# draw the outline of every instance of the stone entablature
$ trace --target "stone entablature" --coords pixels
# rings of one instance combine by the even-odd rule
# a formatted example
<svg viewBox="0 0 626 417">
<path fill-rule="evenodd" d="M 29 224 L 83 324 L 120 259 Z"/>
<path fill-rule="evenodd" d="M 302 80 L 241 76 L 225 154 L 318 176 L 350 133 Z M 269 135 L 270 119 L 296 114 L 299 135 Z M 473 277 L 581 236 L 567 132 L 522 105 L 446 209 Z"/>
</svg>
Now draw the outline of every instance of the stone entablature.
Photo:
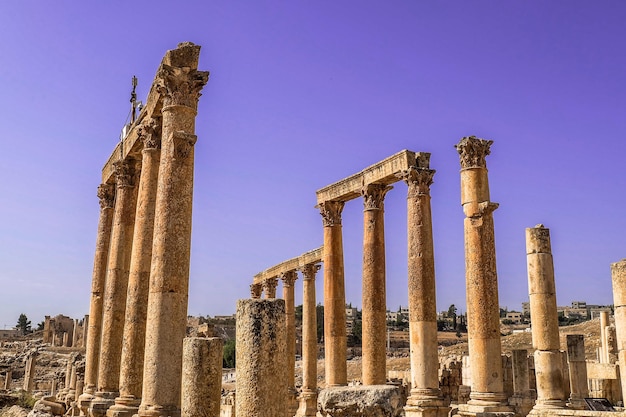
<svg viewBox="0 0 626 417">
<path fill-rule="evenodd" d="M 305 253 L 297 257 L 295 257 L 268 268 L 254 276 L 253 285 L 261 283 L 267 279 L 272 278 L 280 277 L 281 275 L 290 271 L 299 270 L 309 264 L 314 264 L 322 262 L 323 256 L 323 246 L 320 247 Z"/>
</svg>

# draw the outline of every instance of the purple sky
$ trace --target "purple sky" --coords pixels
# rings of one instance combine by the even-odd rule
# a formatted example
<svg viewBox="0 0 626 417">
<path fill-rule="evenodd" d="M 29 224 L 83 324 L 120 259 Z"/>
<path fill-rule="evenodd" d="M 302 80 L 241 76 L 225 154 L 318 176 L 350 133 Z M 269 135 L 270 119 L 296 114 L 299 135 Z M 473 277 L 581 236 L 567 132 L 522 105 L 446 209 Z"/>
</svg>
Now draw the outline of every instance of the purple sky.
<svg viewBox="0 0 626 417">
<path fill-rule="evenodd" d="M 128 113 L 131 76 L 139 77 L 138 97 L 144 100 L 164 52 L 185 40 L 201 45 L 200 69 L 212 72 L 199 104 L 189 314 L 233 314 L 236 299 L 248 297 L 253 274 L 322 244 L 322 219 L 315 208 L 315 191 L 403 149 L 432 152 L 431 167 L 437 170 L 432 190 L 438 309 L 447 309 L 452 302 L 465 311 L 463 223 L 459 186 L 459 158 L 453 146 L 462 136 L 473 135 L 495 141 L 488 163 L 492 200 L 501 204 L 494 215 L 501 305 L 515 310 L 528 298 L 524 229 L 542 223 L 551 229 L 559 305 L 581 300 L 596 304 L 612 303 L 610 264 L 626 257 L 626 141 L 622 138 L 626 130 L 626 7 L 622 1 L 394 2 L 353 1 L 259 2 L 112 2 L 96 4 L 69 2 L 0 2 L 0 139 L 3 147 L 0 156 L 0 326 L 13 326 L 22 311 L 36 324 L 47 314 L 77 317 L 87 314 L 99 207 L 96 192 L 102 167 L 115 146 Z M 399 182 L 386 198 L 387 298 L 390 310 L 406 304 L 406 186 Z M 354 199 L 343 213 L 347 301 L 361 305 L 362 202 Z M 298 280 L 296 303 L 301 303 L 301 284 Z M 318 301 L 323 298 L 319 272 Z"/>
</svg>

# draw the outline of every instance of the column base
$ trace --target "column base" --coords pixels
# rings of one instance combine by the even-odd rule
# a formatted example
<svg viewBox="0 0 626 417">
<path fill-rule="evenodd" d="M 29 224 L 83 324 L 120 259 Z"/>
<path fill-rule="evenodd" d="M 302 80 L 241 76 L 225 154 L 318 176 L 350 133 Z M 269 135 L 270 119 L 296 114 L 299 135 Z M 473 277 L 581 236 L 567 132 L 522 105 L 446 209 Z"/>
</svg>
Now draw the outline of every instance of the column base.
<svg viewBox="0 0 626 417">
<path fill-rule="evenodd" d="M 173 406 L 145 405 L 141 405 L 137 414 L 140 417 L 181 417 L 181 409 L 177 407 Z"/>
<path fill-rule="evenodd" d="M 80 414 L 84 416 L 88 416 L 88 410 L 92 401 L 94 397 L 91 393 L 87 392 L 82 392 L 84 393 L 79 396 L 78 402 L 78 406 L 80 410 Z"/>
<path fill-rule="evenodd" d="M 115 404 L 115 398 L 120 394 L 117 392 L 96 392 L 95 396 L 91 402 L 89 407 L 88 414 L 91 417 L 106 417 L 107 410 Z"/>
<path fill-rule="evenodd" d="M 471 400 L 466 404 L 460 404 L 458 407 L 458 415 L 466 417 L 513 417 L 515 414 L 514 409 L 505 403 L 501 403 L 489 401 Z"/>
<path fill-rule="evenodd" d="M 566 406 L 567 408 L 575 410 L 587 410 L 587 405 L 583 398 L 571 398 L 567 401 Z"/>
<path fill-rule="evenodd" d="M 311 391 L 303 391 L 299 397 L 299 407 L 295 415 L 297 417 L 315 417 L 317 413 L 317 392 Z"/>
<path fill-rule="evenodd" d="M 136 414 L 138 414 L 140 403 L 141 405 L 141 399 L 133 396 L 122 396 L 115 399 L 115 404 L 111 407 L 110 407 L 106 413 L 106 417 L 131 417 Z"/>
</svg>

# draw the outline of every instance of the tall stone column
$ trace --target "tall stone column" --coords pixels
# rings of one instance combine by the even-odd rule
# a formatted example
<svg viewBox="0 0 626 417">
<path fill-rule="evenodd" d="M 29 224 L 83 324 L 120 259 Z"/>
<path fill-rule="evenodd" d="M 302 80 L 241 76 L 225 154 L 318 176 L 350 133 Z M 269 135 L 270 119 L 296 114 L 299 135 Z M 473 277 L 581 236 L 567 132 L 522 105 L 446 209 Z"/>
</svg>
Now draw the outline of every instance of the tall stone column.
<svg viewBox="0 0 626 417">
<path fill-rule="evenodd" d="M 236 318 L 236 371 L 237 375 L 236 384 L 236 416 L 277 417 L 285 416 L 287 409 L 286 356 L 285 319 L 284 300 L 278 299 L 249 299 L 247 300 L 238 300 Z"/>
<path fill-rule="evenodd" d="M 129 275 L 123 338 L 119 387 L 120 396 L 115 399 L 115 405 L 107 411 L 107 417 L 130 417 L 137 413 L 141 400 L 143 377 L 144 351 L 150 270 L 151 261 L 159 163 L 160 159 L 160 139 L 157 121 L 153 120 L 141 126 L 139 136 L 143 143 L 142 158 L 142 169 L 139 183 Z"/>
<path fill-rule="evenodd" d="M 162 111 L 162 145 L 156 204 L 148 304 L 142 399 L 138 415 L 142 417 L 170 416 L 180 417 L 182 358 L 182 346 L 186 331 L 189 277 L 193 185 L 194 145 L 197 139 L 195 135 L 195 119 L 200 91 L 208 79 L 208 72 L 196 71 L 200 47 L 192 44 L 181 44 L 177 50 L 168 53 L 172 65 L 179 60 L 187 63 L 182 69 L 163 63 L 157 76 L 158 89 L 164 99 Z M 193 67 L 189 67 L 189 62 L 193 62 Z"/>
<path fill-rule="evenodd" d="M 564 408 L 565 400 L 563 382 L 562 359 L 559 351 L 560 347 L 555 282 L 549 230 L 540 224 L 535 227 L 526 229 L 526 243 L 530 310 L 533 324 L 532 329 L 532 339 L 535 350 L 534 356 L 537 394 L 537 399 L 533 409 Z"/>
<path fill-rule="evenodd" d="M 271 277 L 273 278 L 268 278 L 263 281 L 262 286 L 263 290 L 265 294 L 265 299 L 272 299 L 276 298 L 276 290 L 278 282 L 277 278 L 275 277 Z"/>
<path fill-rule="evenodd" d="M 493 212 L 499 205 L 490 201 L 487 169 L 485 158 L 490 152 L 490 147 L 493 142 L 471 136 L 462 138 L 456 146 L 461 161 L 461 200 L 464 213 L 465 255 L 469 353 L 472 372 L 472 383 L 469 403 L 458 409 L 462 415 L 474 415 L 478 413 L 512 412 L 507 405 L 507 398 L 503 390 L 498 291 Z"/>
<path fill-rule="evenodd" d="M 626 259 L 622 259 L 621 261 L 611 264 L 612 285 L 614 302 L 614 313 L 616 340 L 618 355 L 618 359 L 623 400 L 626 400 Z"/>
<path fill-rule="evenodd" d="M 108 260 L 112 225 L 115 187 L 108 184 L 100 184 L 97 194 L 100 202 L 100 209 L 92 281 L 89 320 L 83 323 L 87 331 L 87 336 L 83 342 L 86 347 L 85 376 L 85 383 L 83 395 L 79 398 L 79 405 L 82 412 L 85 416 L 96 389 L 98 374 L 98 366 L 100 351 L 102 316 L 105 280 Z"/>
<path fill-rule="evenodd" d="M 568 408 L 584 410 L 587 408 L 584 398 L 589 396 L 586 363 L 584 336 L 570 334 L 566 336 L 567 348 L 567 356 L 569 364 L 570 386 L 571 391 L 569 400 L 567 404 Z"/>
<path fill-rule="evenodd" d="M 78 319 L 74 319 L 73 321 L 74 323 L 73 327 L 72 338 L 71 347 L 77 347 L 78 335 Z"/>
<path fill-rule="evenodd" d="M 324 233 L 324 330 L 325 356 L 325 371 L 326 385 L 330 387 L 335 386 L 347 385 L 347 337 L 346 326 L 344 266 L 341 215 L 344 205 L 343 201 L 328 201 L 318 205 L 323 219 Z"/>
<path fill-rule="evenodd" d="M 82 337 L 81 346 L 82 348 L 86 348 L 87 341 L 88 337 L 89 319 L 89 313 L 84 316 L 82 327 Z"/>
<path fill-rule="evenodd" d="M 24 380 L 23 387 L 24 391 L 28 392 L 32 392 L 34 387 L 34 382 L 36 363 L 36 359 L 39 354 L 35 351 L 29 354 L 27 358 L 26 363 L 24 375 Z"/>
<path fill-rule="evenodd" d="M 607 335 L 608 333 L 607 329 L 609 325 L 609 313 L 606 311 L 600 311 L 600 329 L 601 353 L 599 359 L 598 357 L 600 363 L 609 363 L 609 352 L 608 339 Z"/>
<path fill-rule="evenodd" d="M 386 194 L 392 187 L 378 184 L 370 184 L 363 187 L 361 192 L 364 200 L 363 272 L 362 285 L 362 380 L 364 385 L 382 385 L 386 383 L 386 290 L 385 259 L 384 220 L 384 198 Z"/>
<path fill-rule="evenodd" d="M 403 172 L 399 176 L 408 184 L 407 205 L 408 264 L 408 296 L 411 374 L 411 391 L 404 411 L 407 417 L 448 415 L 449 407 L 445 406 L 439 386 L 438 371 L 438 359 L 436 294 L 432 224 L 430 189 L 435 171 L 429 168 L 430 153 L 417 153 L 417 165 Z"/>
<path fill-rule="evenodd" d="M 285 302 L 286 343 L 287 365 L 287 385 L 290 393 L 295 393 L 295 346 L 296 342 L 295 337 L 295 296 L 294 285 L 297 278 L 297 272 L 293 270 L 284 273 L 280 278 L 283 282 L 283 298 Z"/>
<path fill-rule="evenodd" d="M 90 417 L 102 417 L 113 404 L 119 393 L 119 375 L 127 291 L 136 206 L 136 180 L 137 174 L 134 159 L 117 161 L 114 165 L 116 181 L 116 200 L 111 237 L 111 243 L 104 296 L 98 382 L 98 387 L 89 409 Z"/>
<path fill-rule="evenodd" d="M 12 375 L 12 369 L 8 369 L 5 374 L 5 379 L 4 388 L 5 390 L 9 390 L 11 389 Z"/>
<path fill-rule="evenodd" d="M 316 300 L 315 276 L 320 267 L 319 265 L 311 264 L 307 264 L 301 270 L 303 277 L 303 311 L 302 334 L 302 345 L 303 349 L 302 356 L 302 389 L 300 397 L 300 405 L 296 415 L 299 417 L 316 417 L 317 407 L 317 323 Z"/>
</svg>

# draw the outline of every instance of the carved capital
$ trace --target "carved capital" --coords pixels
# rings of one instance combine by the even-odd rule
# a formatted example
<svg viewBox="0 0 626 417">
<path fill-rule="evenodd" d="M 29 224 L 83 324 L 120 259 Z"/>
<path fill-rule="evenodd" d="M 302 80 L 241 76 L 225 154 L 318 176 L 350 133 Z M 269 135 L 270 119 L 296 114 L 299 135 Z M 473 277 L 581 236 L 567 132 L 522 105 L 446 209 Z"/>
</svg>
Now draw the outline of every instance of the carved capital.
<svg viewBox="0 0 626 417">
<path fill-rule="evenodd" d="M 486 156 L 490 154 L 490 147 L 494 141 L 481 139 L 474 136 L 470 136 L 468 137 L 463 137 L 455 147 L 460 156 L 461 169 L 472 168 L 486 168 Z"/>
<path fill-rule="evenodd" d="M 164 107 L 171 106 L 184 106 L 196 109 L 201 90 L 208 81 L 209 73 L 206 71 L 199 71 L 188 67 L 178 68 L 163 64 L 157 74 L 157 79 L 156 83 L 158 91 L 164 98 Z"/>
<path fill-rule="evenodd" d="M 364 211 L 377 210 L 382 210 L 384 207 L 384 198 L 387 192 L 394 187 L 381 184 L 369 184 L 362 187 L 361 194 L 364 199 Z"/>
<path fill-rule="evenodd" d="M 263 287 L 261 283 L 254 283 L 250 285 L 251 294 L 251 298 L 254 299 L 258 299 L 262 296 Z"/>
<path fill-rule="evenodd" d="M 153 149 L 161 149 L 161 126 L 159 122 L 154 118 L 150 118 L 148 121 L 140 125 L 138 132 L 138 136 L 143 143 L 144 150 Z"/>
<path fill-rule="evenodd" d="M 114 174 L 116 179 L 116 184 L 118 188 L 123 187 L 132 187 L 134 184 L 135 164 L 134 160 L 124 160 L 113 163 L 114 170 Z"/>
<path fill-rule="evenodd" d="M 396 175 L 408 185 L 408 197 L 413 198 L 422 195 L 429 195 L 430 191 L 430 186 L 433 182 L 433 178 L 436 171 L 434 170 L 428 169 L 428 166 L 424 168 L 417 166 L 413 166 L 408 169 L 401 172 Z"/>
<path fill-rule="evenodd" d="M 274 278 L 268 278 L 263 281 L 262 286 L 265 293 L 266 298 L 271 299 L 276 298 L 276 288 L 278 284 L 278 281 L 276 277 L 272 277 Z"/>
<path fill-rule="evenodd" d="M 302 273 L 303 277 L 303 281 L 315 280 L 315 277 L 317 272 L 321 267 L 321 265 L 312 263 L 304 266 L 299 269 Z"/>
<path fill-rule="evenodd" d="M 174 157 L 177 159 L 186 159 L 189 155 L 193 146 L 194 146 L 197 140 L 197 135 L 187 133 L 183 131 L 172 132 L 172 138 L 174 146 Z"/>
<path fill-rule="evenodd" d="M 99 184 L 97 191 L 97 195 L 99 199 L 99 204 L 102 209 L 108 208 L 112 208 L 114 203 L 115 191 L 115 187 L 110 184 Z"/>
<path fill-rule="evenodd" d="M 298 277 L 297 272 L 296 270 L 290 270 L 292 271 L 288 271 L 281 274 L 280 278 L 283 282 L 283 286 L 288 287 L 289 287 L 293 286 Z"/>
<path fill-rule="evenodd" d="M 321 203 L 316 207 L 320 209 L 320 213 L 322 217 L 323 221 L 323 226 L 328 227 L 336 225 L 341 225 L 342 220 L 341 218 L 341 214 L 345 204 L 345 202 L 341 201 L 328 201 Z"/>
</svg>

